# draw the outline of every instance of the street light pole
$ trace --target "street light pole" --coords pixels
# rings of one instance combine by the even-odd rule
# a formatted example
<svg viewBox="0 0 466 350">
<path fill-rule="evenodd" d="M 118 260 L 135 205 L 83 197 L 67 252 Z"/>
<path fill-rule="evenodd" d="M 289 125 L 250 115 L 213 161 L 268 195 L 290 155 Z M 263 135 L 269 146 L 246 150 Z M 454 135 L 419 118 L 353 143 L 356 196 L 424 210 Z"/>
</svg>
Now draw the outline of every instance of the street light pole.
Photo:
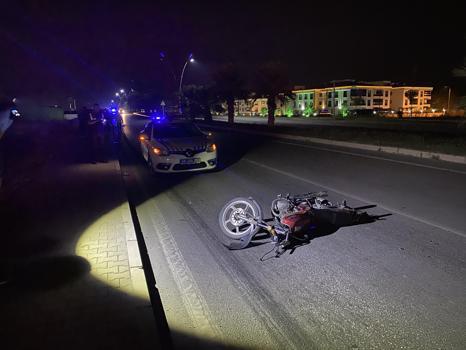
<svg viewBox="0 0 466 350">
<path fill-rule="evenodd" d="M 187 66 L 189 62 L 194 62 L 193 54 L 191 53 L 185 63 L 183 67 L 182 72 L 180 77 L 179 88 L 179 108 L 180 114 L 182 111 L 182 103 L 183 97 L 182 84 L 185 71 Z"/>
<path fill-rule="evenodd" d="M 450 110 L 450 104 L 451 92 L 451 88 L 449 85 L 448 90 L 448 95 L 447 110 L 447 114 L 449 114 Z"/>
</svg>

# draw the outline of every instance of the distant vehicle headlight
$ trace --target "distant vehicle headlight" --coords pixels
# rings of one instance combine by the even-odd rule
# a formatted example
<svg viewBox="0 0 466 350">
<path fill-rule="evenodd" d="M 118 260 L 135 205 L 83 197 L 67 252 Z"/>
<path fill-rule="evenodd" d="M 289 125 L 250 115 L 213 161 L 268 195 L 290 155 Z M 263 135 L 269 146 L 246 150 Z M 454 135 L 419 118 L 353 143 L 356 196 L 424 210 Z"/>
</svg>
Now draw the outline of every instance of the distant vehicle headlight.
<svg viewBox="0 0 466 350">
<path fill-rule="evenodd" d="M 213 144 L 209 144 L 206 149 L 207 152 L 213 152 L 217 150 L 217 147 L 215 143 L 211 143 Z"/>
</svg>

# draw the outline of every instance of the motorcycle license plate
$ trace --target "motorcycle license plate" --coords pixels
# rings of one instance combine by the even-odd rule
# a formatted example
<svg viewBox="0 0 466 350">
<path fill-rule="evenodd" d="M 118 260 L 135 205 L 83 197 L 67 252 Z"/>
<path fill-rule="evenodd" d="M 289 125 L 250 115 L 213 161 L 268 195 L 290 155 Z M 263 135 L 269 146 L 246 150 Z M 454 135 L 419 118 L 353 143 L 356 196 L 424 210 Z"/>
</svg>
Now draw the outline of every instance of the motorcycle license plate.
<svg viewBox="0 0 466 350">
<path fill-rule="evenodd" d="M 180 164 L 195 164 L 199 163 L 200 159 L 198 158 L 192 158 L 188 159 L 182 159 L 180 160 Z"/>
</svg>

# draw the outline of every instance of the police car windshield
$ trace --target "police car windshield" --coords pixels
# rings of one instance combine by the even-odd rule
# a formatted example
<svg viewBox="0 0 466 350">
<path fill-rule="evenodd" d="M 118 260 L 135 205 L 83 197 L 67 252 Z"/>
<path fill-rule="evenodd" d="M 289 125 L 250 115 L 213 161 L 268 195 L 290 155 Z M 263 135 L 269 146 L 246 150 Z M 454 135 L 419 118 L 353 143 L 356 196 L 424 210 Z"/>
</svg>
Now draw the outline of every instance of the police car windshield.
<svg viewBox="0 0 466 350">
<path fill-rule="evenodd" d="M 157 138 L 181 138 L 201 136 L 203 135 L 202 133 L 195 125 L 187 123 L 181 123 L 179 124 L 155 125 L 154 126 L 154 136 Z"/>
</svg>

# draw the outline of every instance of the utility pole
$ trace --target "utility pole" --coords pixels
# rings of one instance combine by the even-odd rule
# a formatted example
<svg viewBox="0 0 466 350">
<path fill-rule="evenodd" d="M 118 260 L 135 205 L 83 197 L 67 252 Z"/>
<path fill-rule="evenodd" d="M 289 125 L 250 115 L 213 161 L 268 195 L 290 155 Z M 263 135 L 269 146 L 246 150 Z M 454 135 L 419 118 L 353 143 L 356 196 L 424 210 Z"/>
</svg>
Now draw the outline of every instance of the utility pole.
<svg viewBox="0 0 466 350">
<path fill-rule="evenodd" d="M 449 114 L 450 110 L 450 106 L 451 92 L 451 88 L 449 85 L 448 90 L 448 95 L 447 110 L 447 114 Z"/>
</svg>

